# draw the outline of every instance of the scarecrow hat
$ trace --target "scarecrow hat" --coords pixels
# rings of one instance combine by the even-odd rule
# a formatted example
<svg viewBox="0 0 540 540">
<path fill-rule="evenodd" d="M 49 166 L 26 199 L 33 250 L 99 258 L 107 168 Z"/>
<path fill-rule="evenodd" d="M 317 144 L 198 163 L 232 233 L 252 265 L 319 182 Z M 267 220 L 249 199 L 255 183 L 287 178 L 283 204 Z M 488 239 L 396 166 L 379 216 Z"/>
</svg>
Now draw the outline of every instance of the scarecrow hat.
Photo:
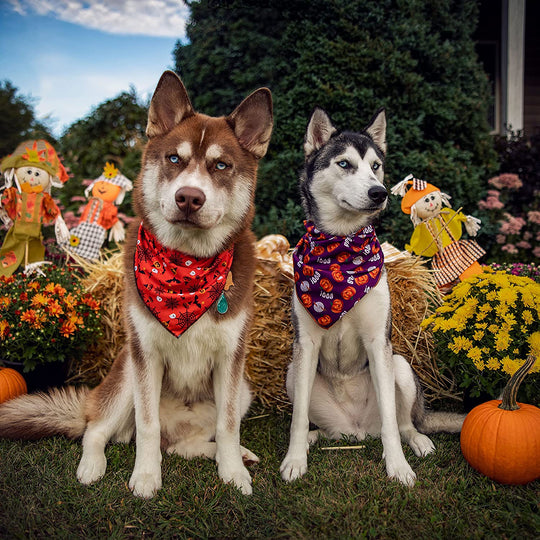
<svg viewBox="0 0 540 540">
<path fill-rule="evenodd" d="M 0 169 L 5 175 L 8 185 L 11 185 L 14 177 L 14 170 L 18 168 L 27 166 L 39 168 L 44 170 L 51 175 L 51 184 L 56 187 L 63 187 L 63 185 L 69 178 L 67 171 L 61 162 L 54 148 L 46 140 L 31 140 L 20 143 L 13 153 L 1 160 Z"/>
<path fill-rule="evenodd" d="M 412 174 L 411 174 L 390 189 L 392 194 L 402 196 L 401 207 L 402 211 L 406 214 L 411 214 L 411 207 L 422 198 L 431 192 L 440 191 L 440 189 L 433 185 L 428 183 L 425 181 L 414 178 Z M 445 203 L 448 204 L 449 195 L 443 194 L 444 196 Z M 407 189 L 409 185 L 411 188 Z"/>
<path fill-rule="evenodd" d="M 121 187 L 121 191 L 115 202 L 118 204 L 122 203 L 126 192 L 133 190 L 133 183 L 118 170 L 113 163 L 106 162 L 102 174 L 97 178 L 86 188 L 85 193 L 87 198 L 95 183 L 102 181 Z"/>
</svg>

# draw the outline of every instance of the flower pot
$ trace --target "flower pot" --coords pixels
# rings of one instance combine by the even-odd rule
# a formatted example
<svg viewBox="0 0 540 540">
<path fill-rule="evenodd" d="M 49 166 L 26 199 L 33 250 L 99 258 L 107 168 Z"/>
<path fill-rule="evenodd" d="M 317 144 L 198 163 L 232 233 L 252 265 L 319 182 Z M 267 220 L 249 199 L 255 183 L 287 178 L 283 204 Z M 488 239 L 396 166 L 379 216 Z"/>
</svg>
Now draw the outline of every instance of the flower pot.
<svg viewBox="0 0 540 540">
<path fill-rule="evenodd" d="M 44 364 L 38 364 L 33 370 L 26 372 L 23 371 L 23 363 L 11 361 L 2 360 L 2 364 L 6 367 L 14 369 L 20 373 L 25 379 L 29 393 L 39 391 L 44 391 L 52 387 L 64 386 L 69 370 L 70 361 L 56 362 L 52 362 Z"/>
</svg>

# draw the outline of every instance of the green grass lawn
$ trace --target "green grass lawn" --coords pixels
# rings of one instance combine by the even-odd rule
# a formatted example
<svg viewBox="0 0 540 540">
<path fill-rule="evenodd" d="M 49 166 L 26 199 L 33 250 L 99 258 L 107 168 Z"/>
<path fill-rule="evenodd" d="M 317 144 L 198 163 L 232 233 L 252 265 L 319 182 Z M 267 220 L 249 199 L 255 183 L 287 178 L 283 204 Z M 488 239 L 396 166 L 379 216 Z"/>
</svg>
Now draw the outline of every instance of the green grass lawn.
<svg viewBox="0 0 540 540">
<path fill-rule="evenodd" d="M 539 498 L 540 480 L 525 486 L 502 486 L 473 471 L 461 456 L 458 436 L 441 434 L 432 437 L 438 450 L 426 458 L 418 458 L 406 447 L 406 456 L 419 478 L 414 488 L 407 488 L 386 478 L 380 440 L 367 440 L 361 450 L 330 451 L 321 449 L 334 441 L 321 441 L 311 450 L 307 476 L 291 484 L 284 483 L 279 476 L 279 465 L 287 449 L 290 414 L 274 412 L 261 417 L 256 410 L 242 425 L 242 443 L 261 457 L 261 463 L 252 467 L 253 495 L 247 498 L 218 479 L 215 463 L 204 459 L 187 461 L 179 457 L 163 455 L 163 488 L 151 501 L 134 498 L 127 486 L 135 458 L 134 445 L 111 444 L 107 447 L 108 469 L 103 479 L 91 486 L 80 485 L 74 477 L 82 449 L 80 443 L 57 438 L 31 442 L 0 441 L 0 538 L 271 538 L 451 538 L 456 540 L 467 538 L 538 538 L 540 534 Z"/>
</svg>

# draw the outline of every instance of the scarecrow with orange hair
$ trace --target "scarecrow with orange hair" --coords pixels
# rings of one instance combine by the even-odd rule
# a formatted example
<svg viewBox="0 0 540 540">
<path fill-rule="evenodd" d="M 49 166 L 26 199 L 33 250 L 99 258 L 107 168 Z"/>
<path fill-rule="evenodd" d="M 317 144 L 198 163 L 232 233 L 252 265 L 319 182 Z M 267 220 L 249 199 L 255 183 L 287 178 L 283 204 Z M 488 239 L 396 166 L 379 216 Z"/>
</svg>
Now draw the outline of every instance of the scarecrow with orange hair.
<svg viewBox="0 0 540 540">
<path fill-rule="evenodd" d="M 442 289 L 448 288 L 457 279 L 462 280 L 482 272 L 482 267 L 477 261 L 485 252 L 476 241 L 461 239 L 463 224 L 469 236 L 476 236 L 480 226 L 480 220 L 472 216 L 451 209 L 450 201 L 451 197 L 433 185 L 409 175 L 391 189 L 392 194 L 402 196 L 401 208 L 405 214 L 409 214 L 415 227 L 409 243 L 405 247 L 407 251 L 425 257 L 432 257 L 432 266 L 437 284 Z"/>
<path fill-rule="evenodd" d="M 53 147 L 46 140 L 32 140 L 21 143 L 12 154 L 3 159 L 0 165 L 0 169 L 4 176 L 4 185 L 0 190 L 0 217 L 4 223 L 10 227 L 0 250 L 0 276 L 10 276 L 23 264 L 27 271 L 44 262 L 45 250 L 42 240 L 42 226 L 54 223 L 57 242 L 60 243 L 70 237 L 69 233 L 58 207 L 51 197 L 51 187 L 61 188 L 68 179 L 68 175 Z"/>
<path fill-rule="evenodd" d="M 126 177 L 112 164 L 107 162 L 101 175 L 91 183 L 85 191 L 85 197 L 92 195 L 84 208 L 78 225 L 70 231 L 69 247 L 65 246 L 68 251 L 88 260 L 95 260 L 99 258 L 101 248 L 106 239 L 106 231 L 109 230 L 109 239 L 118 242 L 123 241 L 125 236 L 124 226 L 118 218 L 118 212 L 117 205 L 122 203 L 126 192 L 133 188 L 132 182 Z"/>
</svg>

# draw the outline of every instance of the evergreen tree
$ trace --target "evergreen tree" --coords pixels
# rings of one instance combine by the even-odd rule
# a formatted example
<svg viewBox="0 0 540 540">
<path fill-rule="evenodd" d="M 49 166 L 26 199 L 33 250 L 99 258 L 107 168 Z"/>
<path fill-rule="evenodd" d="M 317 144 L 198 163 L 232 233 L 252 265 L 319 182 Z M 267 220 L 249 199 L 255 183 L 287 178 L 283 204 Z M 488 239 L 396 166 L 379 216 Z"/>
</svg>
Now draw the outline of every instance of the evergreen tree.
<svg viewBox="0 0 540 540">
<path fill-rule="evenodd" d="M 274 92 L 275 128 L 269 152 L 261 165 L 257 198 L 257 233 L 281 232 L 295 242 L 302 230 L 302 213 L 298 206 L 297 171 L 302 163 L 302 141 L 311 110 L 316 104 L 328 111 L 338 128 L 362 129 L 379 107 L 386 106 L 388 121 L 387 185 L 392 185 L 411 173 L 436 185 L 453 197 L 454 207 L 463 206 L 465 212 L 474 213 L 494 157 L 486 119 L 489 95 L 486 77 L 477 59 L 472 38 L 477 19 L 477 0 L 295 0 L 268 2 L 241 0 L 222 1 L 202 0 L 191 4 L 191 20 L 187 30 L 189 44 L 178 44 L 175 51 L 176 69 L 184 81 L 196 108 L 212 114 L 227 114 L 247 94 L 260 86 L 267 86 Z M 378 230 L 381 237 L 403 247 L 413 230 L 409 218 L 401 213 L 399 199 L 392 197 L 387 214 Z"/>
<path fill-rule="evenodd" d="M 83 195 L 84 188 L 81 182 L 85 179 L 96 179 L 102 172 L 106 162 L 114 163 L 126 177 L 134 180 L 139 173 L 142 150 L 146 142 L 145 134 L 148 104 L 141 101 L 132 87 L 129 92 L 123 92 L 113 99 L 107 100 L 93 109 L 89 115 L 68 127 L 60 140 L 59 148 L 62 152 L 65 164 L 69 167 L 75 179 L 66 183 L 59 196 L 65 207 L 71 210 L 76 210 L 80 203 L 73 206 L 70 197 Z M 131 213 L 130 198 L 129 193 L 122 205 L 122 211 Z"/>
<path fill-rule="evenodd" d="M 45 139 L 54 145 L 56 141 L 52 135 L 49 127 L 46 122 L 38 120 L 35 115 L 33 99 L 19 94 L 17 88 L 8 80 L 0 81 L 0 159 L 13 152 L 20 143 L 26 140 L 35 139 Z"/>
</svg>

